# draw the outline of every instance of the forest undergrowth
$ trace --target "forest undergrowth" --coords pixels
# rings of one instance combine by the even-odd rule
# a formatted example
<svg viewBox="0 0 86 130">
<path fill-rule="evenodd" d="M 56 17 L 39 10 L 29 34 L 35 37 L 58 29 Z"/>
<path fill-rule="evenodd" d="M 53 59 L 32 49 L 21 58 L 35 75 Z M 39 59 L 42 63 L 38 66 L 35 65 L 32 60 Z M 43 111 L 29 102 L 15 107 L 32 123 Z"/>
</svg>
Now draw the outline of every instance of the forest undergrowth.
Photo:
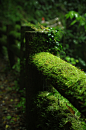
<svg viewBox="0 0 86 130">
<path fill-rule="evenodd" d="M 22 98 L 21 92 L 20 94 L 17 90 L 13 89 L 15 88 L 15 83 L 16 81 L 19 77 L 19 75 L 14 73 L 14 70 L 10 70 L 9 67 L 9 62 L 5 59 L 0 58 L 0 130 L 26 130 L 26 124 L 25 117 L 26 117 L 25 113 L 22 112 L 22 106 L 18 107 L 14 107 L 20 102 L 21 96 Z"/>
</svg>

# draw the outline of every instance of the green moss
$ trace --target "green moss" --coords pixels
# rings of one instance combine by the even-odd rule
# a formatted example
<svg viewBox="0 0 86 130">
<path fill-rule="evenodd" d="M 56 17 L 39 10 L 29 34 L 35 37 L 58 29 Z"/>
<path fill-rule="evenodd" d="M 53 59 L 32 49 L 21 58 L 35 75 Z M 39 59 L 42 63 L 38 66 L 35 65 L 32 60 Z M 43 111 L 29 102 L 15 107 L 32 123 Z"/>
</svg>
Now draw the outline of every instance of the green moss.
<svg viewBox="0 0 86 130">
<path fill-rule="evenodd" d="M 50 94 L 47 92 L 42 92 L 40 93 L 39 93 L 35 99 L 34 104 L 34 109 L 32 110 L 36 110 L 37 114 L 37 118 L 38 117 L 36 122 L 38 130 L 40 129 L 43 130 L 66 130 L 64 129 L 68 130 L 66 129 L 70 130 L 68 129 L 75 130 L 83 130 L 81 123 L 78 118 L 71 114 L 70 111 L 63 106 L 62 105 L 60 106 L 59 107 L 58 102 L 57 98 L 56 98 L 53 96 L 47 96 Z"/>
<path fill-rule="evenodd" d="M 30 32 L 26 32 L 26 42 L 28 50 L 28 53 L 29 51 L 31 56 L 37 53 L 45 51 L 46 53 L 48 51 L 49 45 L 47 42 L 47 34 L 46 33 L 48 32 L 42 33 L 42 31 L 40 32 L 32 31 L 28 31 Z M 40 43 L 39 44 L 39 42 L 40 42 Z M 28 45 L 28 43 L 29 43 L 29 44 Z"/>
<path fill-rule="evenodd" d="M 65 61 L 61 59 L 60 58 L 53 55 L 48 52 L 40 52 L 42 53 L 35 54 L 32 58 L 32 62 L 33 66 L 35 66 L 38 70 L 39 71 L 43 74 L 48 81 L 50 81 L 50 84 L 53 84 L 57 90 L 71 102 L 77 109 L 85 115 L 86 109 L 85 110 L 86 106 L 86 98 L 85 100 L 86 94 L 86 74 L 82 71 L 69 63 L 68 63 Z"/>
<path fill-rule="evenodd" d="M 38 70 L 42 71 L 43 73 L 49 77 L 52 77 L 57 79 L 62 80 L 63 83 L 69 87 L 71 87 L 72 83 L 74 84 L 78 81 L 82 79 L 85 79 L 86 77 L 85 73 L 69 63 L 68 63 L 65 61 L 61 59 L 60 58 L 53 55 L 47 52 L 48 53 L 44 52 L 40 52 L 42 53 L 39 53 L 34 56 L 33 55 L 33 60 L 32 62 L 37 66 Z M 86 83 L 86 81 L 86 80 L 84 80 L 85 82 L 81 81 L 84 82 L 82 83 Z M 60 78 L 59 76 L 60 74 Z M 83 85 L 85 86 L 84 84 Z"/>
</svg>

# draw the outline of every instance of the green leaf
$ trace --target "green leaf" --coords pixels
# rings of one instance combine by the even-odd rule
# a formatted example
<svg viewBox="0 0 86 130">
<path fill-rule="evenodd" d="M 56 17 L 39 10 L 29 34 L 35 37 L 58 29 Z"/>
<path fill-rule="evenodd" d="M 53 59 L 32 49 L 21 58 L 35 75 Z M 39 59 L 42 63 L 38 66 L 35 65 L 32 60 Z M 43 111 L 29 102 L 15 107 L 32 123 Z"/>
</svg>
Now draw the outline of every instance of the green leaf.
<svg viewBox="0 0 86 130">
<path fill-rule="evenodd" d="M 75 15 L 75 12 L 74 11 L 70 11 L 69 13 L 70 15 L 70 17 L 72 20 Z"/>
<path fill-rule="evenodd" d="M 85 61 L 80 58 L 79 57 L 79 62 L 84 66 L 86 66 L 86 65 Z"/>
<path fill-rule="evenodd" d="M 68 18 L 73 19 L 75 17 L 77 20 L 79 18 L 79 14 L 77 12 L 73 11 L 69 11 L 69 13 L 65 15 L 67 20 Z"/>
<path fill-rule="evenodd" d="M 68 55 L 65 59 L 68 61 L 70 61 L 70 57 Z"/>
<path fill-rule="evenodd" d="M 74 58 L 70 58 L 71 61 L 74 61 Z"/>
<path fill-rule="evenodd" d="M 77 63 L 75 61 L 71 61 L 71 63 L 75 65 Z"/>
<path fill-rule="evenodd" d="M 85 21 L 81 20 L 80 21 L 80 25 L 83 26 L 85 25 Z"/>
<path fill-rule="evenodd" d="M 70 15 L 69 13 L 65 15 L 65 16 L 67 20 L 70 16 Z"/>
<path fill-rule="evenodd" d="M 53 94 L 54 93 L 50 93 L 46 96 L 52 96 Z"/>
<path fill-rule="evenodd" d="M 11 118 L 10 114 L 8 117 L 7 115 L 7 119 L 11 119 Z"/>
<path fill-rule="evenodd" d="M 51 36 L 50 32 L 49 34 L 48 32 L 48 36 Z"/>
<path fill-rule="evenodd" d="M 13 100 L 14 99 L 9 100 L 12 102 Z"/>
<path fill-rule="evenodd" d="M 78 18 L 79 16 L 79 14 L 75 12 L 75 18 Z"/>
<path fill-rule="evenodd" d="M 78 21 L 75 20 L 70 24 L 73 25 Z"/>
<path fill-rule="evenodd" d="M 76 60 L 76 63 L 80 62 L 78 61 L 80 60 Z"/>
</svg>

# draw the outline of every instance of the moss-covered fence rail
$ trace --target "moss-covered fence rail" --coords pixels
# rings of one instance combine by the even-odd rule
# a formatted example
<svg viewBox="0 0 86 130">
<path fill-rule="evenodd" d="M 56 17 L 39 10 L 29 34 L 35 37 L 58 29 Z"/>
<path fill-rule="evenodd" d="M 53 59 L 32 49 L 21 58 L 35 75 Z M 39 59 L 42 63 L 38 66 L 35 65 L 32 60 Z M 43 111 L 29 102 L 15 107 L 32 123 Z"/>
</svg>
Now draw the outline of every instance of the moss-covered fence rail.
<svg viewBox="0 0 86 130">
<path fill-rule="evenodd" d="M 86 118 L 86 75 L 85 73 L 69 63 L 50 53 L 48 52 L 49 46 L 47 42 L 46 41 L 46 33 L 41 32 L 29 31 L 25 33 L 25 48 L 26 52 L 25 63 L 25 77 L 26 95 L 26 100 L 27 116 L 28 128 L 30 128 L 34 129 L 34 125 L 36 125 L 32 122 L 35 122 L 37 118 L 36 116 L 36 112 L 31 112 L 33 108 L 32 102 L 33 98 L 39 91 L 43 91 L 43 85 L 46 81 L 50 84 L 52 84 L 55 88 L 56 89 L 74 105 Z"/>
<path fill-rule="evenodd" d="M 55 56 L 47 52 L 40 52 L 42 53 L 35 54 L 32 58 L 32 66 L 36 67 L 39 73 L 40 72 L 45 78 L 46 79 L 51 83 L 61 94 L 62 95 L 65 97 L 86 117 L 86 73 L 85 73 L 82 71 L 78 69 L 74 66 L 66 62 L 58 57 Z"/>
</svg>

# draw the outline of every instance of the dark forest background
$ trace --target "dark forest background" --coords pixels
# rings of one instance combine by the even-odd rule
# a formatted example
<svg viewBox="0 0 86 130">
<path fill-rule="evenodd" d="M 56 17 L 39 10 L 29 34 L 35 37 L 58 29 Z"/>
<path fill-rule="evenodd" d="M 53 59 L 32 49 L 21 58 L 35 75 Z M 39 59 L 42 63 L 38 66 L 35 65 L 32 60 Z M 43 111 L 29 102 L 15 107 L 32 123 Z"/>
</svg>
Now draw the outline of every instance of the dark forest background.
<svg viewBox="0 0 86 130">
<path fill-rule="evenodd" d="M 42 22 L 42 17 L 44 17 L 46 22 L 53 19 L 57 17 L 59 18 L 64 28 L 64 34 L 62 37 L 61 41 L 60 41 L 63 47 L 64 52 L 61 53 L 62 58 L 68 61 L 69 62 L 74 61 L 73 63 L 82 69 L 86 71 L 86 12 L 86 7 L 85 9 L 86 2 L 85 0 L 79 1 L 81 0 L 71 0 L 70 2 L 67 0 L 46 0 L 40 1 L 42 0 L 23 0 L 25 1 L 18 0 L 12 1 L 14 0 L 0 0 L 0 22 L 4 24 L 13 24 L 20 20 L 21 24 L 25 23 L 25 21 L 27 21 L 34 24 L 35 25 Z M 76 22 L 73 22 L 74 20 L 76 20 Z M 72 22 L 74 23 L 71 25 Z M 69 12 L 72 11 L 71 13 Z"/>
</svg>

